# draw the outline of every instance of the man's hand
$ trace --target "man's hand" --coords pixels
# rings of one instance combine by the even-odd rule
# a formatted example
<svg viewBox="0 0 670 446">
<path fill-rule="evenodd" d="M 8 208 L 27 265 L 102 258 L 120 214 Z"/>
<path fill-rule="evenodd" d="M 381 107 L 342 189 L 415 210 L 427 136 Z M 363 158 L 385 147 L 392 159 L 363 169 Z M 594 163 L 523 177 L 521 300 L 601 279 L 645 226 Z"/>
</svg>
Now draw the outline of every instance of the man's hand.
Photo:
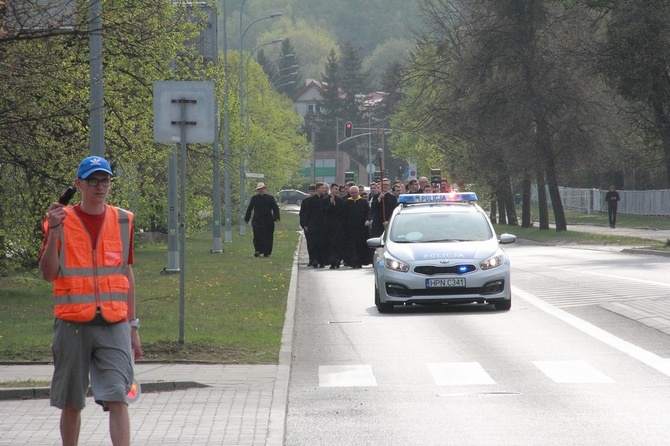
<svg viewBox="0 0 670 446">
<path fill-rule="evenodd" d="M 65 206 L 59 203 L 55 202 L 51 204 L 51 205 L 46 215 L 46 219 L 48 220 L 48 224 L 50 228 L 56 227 L 60 225 L 66 216 Z"/>
<path fill-rule="evenodd" d="M 138 328 L 131 328 L 131 345 L 134 355 L 135 360 L 141 359 L 143 355 L 141 343 L 139 337 Z"/>
</svg>

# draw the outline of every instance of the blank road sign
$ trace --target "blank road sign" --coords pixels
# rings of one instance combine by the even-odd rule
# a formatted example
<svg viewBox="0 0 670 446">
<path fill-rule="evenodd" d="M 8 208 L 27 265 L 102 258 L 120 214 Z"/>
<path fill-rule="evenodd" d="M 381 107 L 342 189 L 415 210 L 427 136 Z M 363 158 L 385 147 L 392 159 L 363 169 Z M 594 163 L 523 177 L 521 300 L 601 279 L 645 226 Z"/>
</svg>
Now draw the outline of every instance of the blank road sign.
<svg viewBox="0 0 670 446">
<path fill-rule="evenodd" d="M 215 92 L 214 83 L 210 81 L 157 81 L 153 83 L 154 89 L 154 142 L 179 143 L 181 139 L 181 126 L 177 122 L 189 122 L 186 126 L 186 143 L 213 143 L 216 136 L 216 121 Z M 180 103 L 173 101 L 188 100 L 185 106 L 183 115 Z"/>
</svg>

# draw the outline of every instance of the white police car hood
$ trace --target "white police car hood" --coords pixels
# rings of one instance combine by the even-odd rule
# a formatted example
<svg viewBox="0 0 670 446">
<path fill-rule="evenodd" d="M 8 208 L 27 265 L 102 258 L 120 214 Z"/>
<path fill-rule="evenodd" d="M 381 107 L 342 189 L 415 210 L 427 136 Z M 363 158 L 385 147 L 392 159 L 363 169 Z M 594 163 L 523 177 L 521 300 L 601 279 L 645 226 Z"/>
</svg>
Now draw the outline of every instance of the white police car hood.
<svg viewBox="0 0 670 446">
<path fill-rule="evenodd" d="M 453 260 L 458 262 L 467 261 L 482 260 L 494 255 L 500 249 L 497 239 L 491 239 L 487 241 L 457 241 L 425 243 L 402 243 L 388 242 L 386 246 L 387 252 L 398 260 L 412 262 L 425 262 L 447 260 Z"/>
</svg>

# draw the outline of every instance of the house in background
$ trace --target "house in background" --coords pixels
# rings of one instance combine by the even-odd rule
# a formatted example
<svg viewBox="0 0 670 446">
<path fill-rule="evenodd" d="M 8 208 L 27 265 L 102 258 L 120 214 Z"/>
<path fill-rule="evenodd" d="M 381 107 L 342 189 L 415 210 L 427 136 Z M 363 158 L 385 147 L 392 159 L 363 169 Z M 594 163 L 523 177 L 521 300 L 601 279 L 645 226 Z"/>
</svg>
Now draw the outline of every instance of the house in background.
<svg viewBox="0 0 670 446">
<path fill-rule="evenodd" d="M 330 183 L 336 182 L 340 184 L 344 182 L 345 172 L 353 170 L 355 180 L 358 184 L 367 183 L 368 175 L 366 166 L 351 158 L 346 152 L 337 150 L 324 150 L 316 146 L 312 159 L 305 164 L 300 170 L 301 176 L 309 179 L 313 177 L 316 182 L 320 181 Z M 311 114 L 320 114 L 320 103 L 323 99 L 322 93 L 327 85 L 314 79 L 307 79 L 304 85 L 292 98 L 296 113 L 302 118 Z"/>
<path fill-rule="evenodd" d="M 303 118 L 309 114 L 316 114 L 320 113 L 319 104 L 323 97 L 322 93 L 324 90 L 324 83 L 311 79 L 307 79 L 304 86 L 296 92 L 292 99 L 293 99 L 294 108 L 297 114 Z"/>
</svg>

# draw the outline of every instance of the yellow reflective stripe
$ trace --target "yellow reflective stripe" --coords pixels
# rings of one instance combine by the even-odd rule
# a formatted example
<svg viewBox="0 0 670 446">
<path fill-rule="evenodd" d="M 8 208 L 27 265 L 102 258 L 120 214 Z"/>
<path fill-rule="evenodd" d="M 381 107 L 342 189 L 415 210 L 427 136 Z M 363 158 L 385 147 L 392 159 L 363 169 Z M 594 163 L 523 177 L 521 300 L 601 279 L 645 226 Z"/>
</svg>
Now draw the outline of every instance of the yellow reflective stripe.
<svg viewBox="0 0 670 446">
<path fill-rule="evenodd" d="M 122 244 L 122 257 L 123 267 L 127 266 L 129 256 L 130 246 L 130 218 L 128 212 L 121 208 L 117 208 L 119 216 L 118 221 L 120 228 L 120 233 Z"/>
<path fill-rule="evenodd" d="M 69 294 L 65 295 L 54 296 L 54 305 L 78 304 L 95 303 L 95 294 Z M 110 302 L 114 301 L 127 303 L 128 293 L 116 292 L 109 292 L 107 293 L 102 293 L 100 297 L 101 301 Z"/>
<path fill-rule="evenodd" d="M 54 296 L 54 305 L 76 304 L 95 303 L 95 294 L 68 294 L 66 295 L 62 295 Z"/>
</svg>

